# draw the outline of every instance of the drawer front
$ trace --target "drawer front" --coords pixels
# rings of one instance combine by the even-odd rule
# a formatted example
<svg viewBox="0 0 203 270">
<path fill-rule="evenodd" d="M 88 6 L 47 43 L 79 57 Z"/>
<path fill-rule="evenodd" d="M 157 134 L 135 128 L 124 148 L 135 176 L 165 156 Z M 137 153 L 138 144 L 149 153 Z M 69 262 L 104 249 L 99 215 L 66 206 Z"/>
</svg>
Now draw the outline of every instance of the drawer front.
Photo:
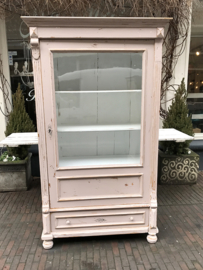
<svg viewBox="0 0 203 270">
<path fill-rule="evenodd" d="M 79 230 L 102 229 L 104 228 L 130 226 L 130 227 L 134 226 L 138 226 L 142 227 L 144 226 L 148 226 L 148 208 L 139 209 L 131 208 L 127 209 L 104 210 L 96 211 L 88 211 L 56 213 L 52 213 L 51 215 L 52 231 L 60 231 Z"/>
</svg>

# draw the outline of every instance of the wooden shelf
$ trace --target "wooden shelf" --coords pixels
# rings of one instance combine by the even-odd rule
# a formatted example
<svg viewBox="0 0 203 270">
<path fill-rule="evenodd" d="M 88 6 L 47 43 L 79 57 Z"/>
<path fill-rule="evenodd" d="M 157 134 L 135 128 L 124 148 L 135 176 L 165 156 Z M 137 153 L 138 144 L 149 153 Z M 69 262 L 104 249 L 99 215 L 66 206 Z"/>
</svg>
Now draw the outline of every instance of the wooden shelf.
<svg viewBox="0 0 203 270">
<path fill-rule="evenodd" d="M 139 130 L 141 129 L 141 125 L 139 124 L 126 124 L 122 125 L 94 125 L 76 126 L 58 126 L 57 131 L 60 132 L 80 132 L 105 131 L 125 131 L 130 130 L 128 131 L 135 130 Z"/>
<path fill-rule="evenodd" d="M 97 94 L 102 93 L 120 93 L 125 92 L 123 93 L 131 92 L 135 92 L 139 93 L 143 91 L 139 89 L 140 90 L 87 90 L 89 91 L 83 90 L 85 91 L 81 90 L 67 91 L 55 91 L 56 94 L 68 94 L 72 93 L 71 94 L 75 93 L 79 94 L 88 93 L 99 93 Z"/>
<path fill-rule="evenodd" d="M 84 166 L 111 165 L 132 165 L 136 164 L 136 165 L 140 163 L 140 156 L 134 156 L 120 155 L 114 156 L 116 155 L 110 155 L 106 156 L 89 156 L 71 157 L 72 158 L 65 157 L 59 158 L 59 167 L 63 167 L 80 166 Z"/>
</svg>

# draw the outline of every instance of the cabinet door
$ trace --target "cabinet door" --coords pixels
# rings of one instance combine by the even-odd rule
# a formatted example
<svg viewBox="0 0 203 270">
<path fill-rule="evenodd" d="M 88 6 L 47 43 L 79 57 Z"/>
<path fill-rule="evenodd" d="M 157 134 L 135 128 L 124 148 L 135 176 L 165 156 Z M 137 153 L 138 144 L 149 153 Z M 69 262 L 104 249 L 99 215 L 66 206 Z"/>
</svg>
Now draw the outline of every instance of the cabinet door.
<svg viewBox="0 0 203 270">
<path fill-rule="evenodd" d="M 86 169 L 83 174 L 91 177 L 92 169 L 99 168 L 99 174 L 104 175 L 107 168 L 125 168 L 125 174 L 140 173 L 146 173 L 145 169 L 149 164 L 147 149 L 148 145 L 147 135 L 150 131 L 150 88 L 152 84 L 153 60 L 153 49 L 154 41 L 133 40 L 129 41 L 106 41 L 91 40 L 87 41 L 62 41 L 56 42 L 42 41 L 40 45 L 41 49 L 43 85 L 45 113 L 45 119 L 47 130 L 47 151 L 50 183 L 55 186 L 57 176 L 71 176 L 72 171 L 77 175 L 77 170 Z M 84 182 L 80 182 L 82 187 Z"/>
</svg>

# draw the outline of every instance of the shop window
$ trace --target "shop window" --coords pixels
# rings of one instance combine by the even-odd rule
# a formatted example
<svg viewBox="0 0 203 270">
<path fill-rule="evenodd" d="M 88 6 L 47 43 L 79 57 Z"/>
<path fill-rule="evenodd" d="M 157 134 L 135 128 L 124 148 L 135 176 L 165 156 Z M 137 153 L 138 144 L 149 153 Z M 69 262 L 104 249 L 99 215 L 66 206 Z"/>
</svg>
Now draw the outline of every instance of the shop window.
<svg viewBox="0 0 203 270">
<path fill-rule="evenodd" d="M 194 133 L 203 133 L 203 20 L 202 16 L 192 16 L 196 18 L 192 20 L 191 35 L 190 52 L 189 59 L 188 82 L 188 104 L 189 112 L 191 116 L 192 120 Z"/>
<path fill-rule="evenodd" d="M 20 17 L 16 15 L 7 21 L 7 30 L 8 50 L 9 62 L 10 74 L 11 86 L 12 94 L 15 93 L 19 82 L 25 99 L 25 104 L 26 110 L 33 122 L 36 127 L 35 97 L 34 88 L 33 73 L 31 51 L 29 41 L 29 29 L 20 18 Z"/>
</svg>

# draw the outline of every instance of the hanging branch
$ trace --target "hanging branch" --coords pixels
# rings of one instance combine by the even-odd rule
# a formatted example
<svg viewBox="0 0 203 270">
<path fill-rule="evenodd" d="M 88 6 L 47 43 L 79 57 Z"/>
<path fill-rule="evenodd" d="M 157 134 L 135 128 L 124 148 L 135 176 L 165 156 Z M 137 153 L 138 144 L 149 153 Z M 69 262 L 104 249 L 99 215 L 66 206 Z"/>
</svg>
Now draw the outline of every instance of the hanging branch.
<svg viewBox="0 0 203 270">
<path fill-rule="evenodd" d="M 10 94 L 11 88 L 7 80 L 4 75 L 3 70 L 3 64 L 1 58 L 1 54 L 0 57 L 0 91 L 2 91 L 4 103 L 5 109 L 4 107 L 4 111 L 0 105 L 0 110 L 2 114 L 6 117 L 6 119 L 7 121 L 10 114 L 10 109 L 8 109 L 12 107 L 9 92 Z"/>
</svg>

